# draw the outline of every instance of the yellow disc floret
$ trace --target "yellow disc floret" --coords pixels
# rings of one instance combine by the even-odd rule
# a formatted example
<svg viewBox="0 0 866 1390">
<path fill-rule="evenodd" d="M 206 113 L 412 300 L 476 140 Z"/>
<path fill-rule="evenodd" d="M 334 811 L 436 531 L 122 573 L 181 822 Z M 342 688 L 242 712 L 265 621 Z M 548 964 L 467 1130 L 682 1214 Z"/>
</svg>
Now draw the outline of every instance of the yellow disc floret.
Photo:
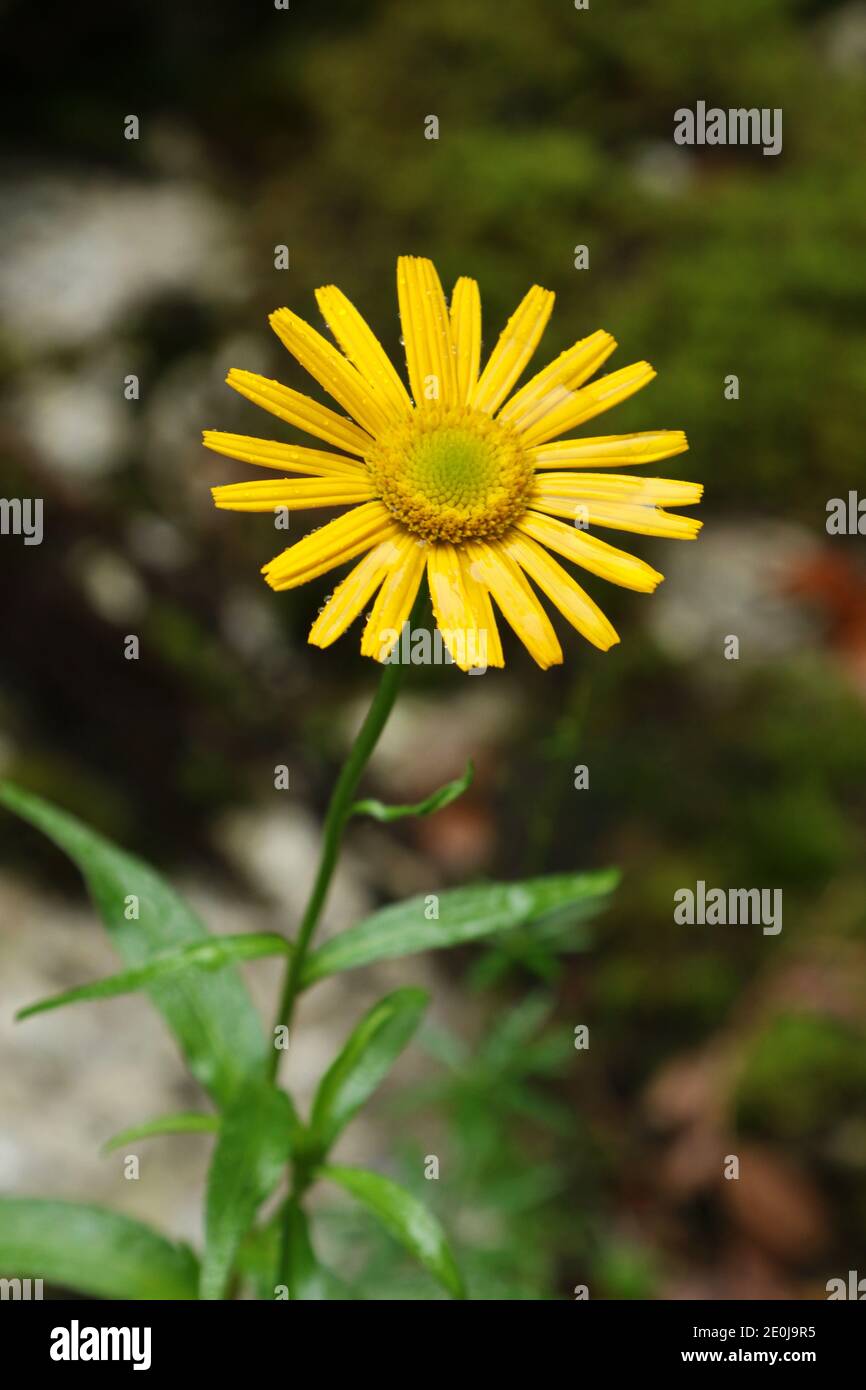
<svg viewBox="0 0 866 1390">
<path fill-rule="evenodd" d="M 534 482 L 534 468 L 516 433 L 485 414 L 465 407 L 432 405 L 416 411 L 380 435 L 365 462 L 382 503 L 408 530 L 427 540 L 459 541 L 471 538 L 493 538 L 503 535 L 526 509 Z"/>
</svg>

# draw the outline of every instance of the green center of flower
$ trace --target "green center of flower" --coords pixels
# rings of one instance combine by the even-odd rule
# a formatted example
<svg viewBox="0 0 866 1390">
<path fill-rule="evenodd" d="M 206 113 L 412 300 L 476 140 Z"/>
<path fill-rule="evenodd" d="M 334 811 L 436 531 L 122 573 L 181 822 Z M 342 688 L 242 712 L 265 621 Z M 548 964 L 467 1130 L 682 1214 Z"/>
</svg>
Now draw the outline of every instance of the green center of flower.
<svg viewBox="0 0 866 1390">
<path fill-rule="evenodd" d="M 366 461 L 383 503 L 407 529 L 429 541 L 500 537 L 526 509 L 534 480 L 534 469 L 516 434 L 484 414 L 464 407 L 432 407 L 421 410 L 380 436 Z"/>
</svg>

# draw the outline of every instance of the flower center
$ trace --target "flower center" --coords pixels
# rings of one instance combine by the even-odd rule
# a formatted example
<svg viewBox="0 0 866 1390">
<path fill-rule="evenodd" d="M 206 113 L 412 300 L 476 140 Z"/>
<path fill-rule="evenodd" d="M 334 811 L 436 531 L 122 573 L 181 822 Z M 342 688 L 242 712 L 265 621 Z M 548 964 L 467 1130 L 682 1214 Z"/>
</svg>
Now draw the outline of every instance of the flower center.
<svg viewBox="0 0 866 1390">
<path fill-rule="evenodd" d="M 482 413 L 463 407 L 432 406 L 417 412 L 381 435 L 365 461 L 384 505 L 409 530 L 427 540 L 458 540 L 501 536 L 526 509 L 534 480 L 533 465 L 514 432 Z"/>
</svg>

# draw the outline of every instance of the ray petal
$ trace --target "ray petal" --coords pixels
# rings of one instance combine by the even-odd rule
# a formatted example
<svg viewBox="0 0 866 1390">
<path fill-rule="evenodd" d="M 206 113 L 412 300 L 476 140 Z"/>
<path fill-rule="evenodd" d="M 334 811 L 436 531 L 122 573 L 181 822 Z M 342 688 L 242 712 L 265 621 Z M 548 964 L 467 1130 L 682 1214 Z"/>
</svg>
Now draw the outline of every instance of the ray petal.
<svg viewBox="0 0 866 1390">
<path fill-rule="evenodd" d="M 372 392 L 356 367 L 321 334 L 292 311 L 284 307 L 268 316 L 271 326 L 285 347 L 330 395 L 371 435 L 377 436 L 387 424 L 388 415 Z"/>
<path fill-rule="evenodd" d="M 251 401 L 283 420 L 354 455 L 366 456 L 373 442 L 371 436 L 353 422 L 306 396 L 273 380 L 238 369 L 232 369 L 226 379 L 230 386 Z"/>
<path fill-rule="evenodd" d="M 614 584 L 640 592 L 652 592 L 664 577 L 644 561 L 572 526 L 533 511 L 527 511 L 516 524 L 516 529 L 590 572 Z"/>
<path fill-rule="evenodd" d="M 308 639 L 311 644 L 324 648 L 339 638 L 359 615 L 370 598 L 400 557 L 399 536 L 395 534 L 377 545 L 356 565 L 334 591 L 321 610 L 312 627 Z"/>
<path fill-rule="evenodd" d="M 644 506 L 685 506 L 699 503 L 703 493 L 703 486 L 698 483 L 638 475 L 604 474 L 577 471 L 573 473 L 551 471 L 537 473 L 532 505 L 538 506 L 551 498 L 609 502 L 625 501 Z"/>
<path fill-rule="evenodd" d="M 428 579 L 434 615 L 443 640 L 455 663 L 463 670 L 486 669 L 488 665 L 502 665 L 501 648 L 493 619 L 493 634 L 488 627 L 488 616 L 492 619 L 492 607 L 485 589 L 472 578 L 469 565 L 461 562 L 462 552 L 447 541 L 429 546 L 427 562 Z"/>
<path fill-rule="evenodd" d="M 530 577 L 568 620 L 585 638 L 602 651 L 606 651 L 619 641 L 618 634 L 604 614 L 578 584 L 544 548 L 527 536 L 513 531 L 503 544 L 509 555 Z"/>
<path fill-rule="evenodd" d="M 423 576 L 426 560 L 426 547 L 410 534 L 402 532 L 397 543 L 398 553 L 391 565 L 373 606 L 362 636 L 361 653 L 382 662 L 386 661 L 400 637 L 405 623 L 409 617 Z"/>
<path fill-rule="evenodd" d="M 295 510 L 352 505 L 371 500 L 376 495 L 368 479 L 361 476 L 357 479 L 342 478 L 282 479 L 246 482 L 217 486 L 211 489 L 215 505 L 220 509 L 249 512 L 268 512 L 280 507 Z"/>
<path fill-rule="evenodd" d="M 519 426 L 523 444 L 528 447 L 546 442 L 622 402 L 651 381 L 656 373 L 647 362 L 638 362 L 609 374 L 579 389 L 566 391 L 565 397 L 538 415 L 528 427 Z"/>
<path fill-rule="evenodd" d="M 562 651 L 554 630 L 546 613 L 519 566 L 498 545 L 475 541 L 467 544 L 466 549 L 472 576 L 480 584 L 487 588 L 508 622 L 538 665 L 545 669 L 562 661 Z"/>
<path fill-rule="evenodd" d="M 313 476 L 357 478 L 365 475 L 364 466 L 359 460 L 348 456 L 251 437 L 213 430 L 204 430 L 203 445 L 216 453 L 260 467 L 285 472 L 296 472 Z"/>
<path fill-rule="evenodd" d="M 349 360 L 354 364 L 388 413 L 397 420 L 411 410 L 411 401 L 402 380 L 378 338 L 357 309 L 342 291 L 334 285 L 327 285 L 316 290 L 316 298 L 321 312 L 336 340 Z"/>
<path fill-rule="evenodd" d="M 398 533 L 390 513 L 379 502 L 367 502 L 332 520 L 284 551 L 262 568 L 269 586 L 278 590 L 294 588 L 328 571 L 370 549 L 375 545 Z"/>
<path fill-rule="evenodd" d="M 530 451 L 537 468 L 592 468 L 616 466 L 633 466 L 650 463 L 682 453 L 689 448 L 685 433 L 676 429 L 620 435 L 562 440 L 534 447 Z"/>
<path fill-rule="evenodd" d="M 488 589 L 476 579 L 472 571 L 472 561 L 462 547 L 458 552 L 464 589 L 470 610 L 475 616 L 475 621 L 479 631 L 486 634 L 486 660 L 488 666 L 504 667 L 504 656 L 493 606 Z"/>
<path fill-rule="evenodd" d="M 597 526 L 670 539 L 695 539 L 703 524 L 699 519 L 665 511 L 661 507 L 645 506 L 623 502 L 608 502 L 578 501 L 556 497 L 541 497 L 536 494 L 531 501 L 536 512 L 570 519 L 582 526 Z"/>
<path fill-rule="evenodd" d="M 398 258 L 397 284 L 399 305 L 410 385 L 416 407 L 421 408 L 431 403 L 453 404 L 457 399 L 457 379 L 448 311 L 440 280 L 432 262 L 425 258 L 404 256 Z"/>
<path fill-rule="evenodd" d="M 497 410 L 522 374 L 539 343 L 553 308 L 554 293 L 537 286 L 532 286 L 508 321 L 489 357 L 470 399 L 472 407 L 492 414 Z"/>
<path fill-rule="evenodd" d="M 600 330 L 574 344 L 533 377 L 503 406 L 499 419 L 520 431 L 526 431 L 543 415 L 570 398 L 577 389 L 595 373 L 616 348 L 616 341 L 609 333 Z"/>
<path fill-rule="evenodd" d="M 481 303 L 478 282 L 468 277 L 460 277 L 455 284 L 450 303 L 450 324 L 456 362 L 457 389 L 458 399 L 461 404 L 467 403 L 477 383 L 481 348 Z"/>
</svg>

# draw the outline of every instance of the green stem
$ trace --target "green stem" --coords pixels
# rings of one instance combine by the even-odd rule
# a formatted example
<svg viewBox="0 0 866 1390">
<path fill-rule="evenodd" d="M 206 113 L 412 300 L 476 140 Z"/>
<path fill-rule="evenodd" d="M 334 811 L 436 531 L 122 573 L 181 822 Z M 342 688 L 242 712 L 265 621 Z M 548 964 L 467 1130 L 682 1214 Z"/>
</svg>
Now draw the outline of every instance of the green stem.
<svg viewBox="0 0 866 1390">
<path fill-rule="evenodd" d="M 275 1027 L 290 1027 L 305 961 L 327 896 L 358 782 L 387 721 L 397 696 L 404 672 L 402 663 L 384 664 L 377 690 L 332 794 L 324 823 L 322 849 L 315 879 L 303 916 L 293 952 L 289 958 Z M 276 1077 L 281 1052 L 274 1046 L 270 1069 L 271 1078 Z"/>
</svg>

